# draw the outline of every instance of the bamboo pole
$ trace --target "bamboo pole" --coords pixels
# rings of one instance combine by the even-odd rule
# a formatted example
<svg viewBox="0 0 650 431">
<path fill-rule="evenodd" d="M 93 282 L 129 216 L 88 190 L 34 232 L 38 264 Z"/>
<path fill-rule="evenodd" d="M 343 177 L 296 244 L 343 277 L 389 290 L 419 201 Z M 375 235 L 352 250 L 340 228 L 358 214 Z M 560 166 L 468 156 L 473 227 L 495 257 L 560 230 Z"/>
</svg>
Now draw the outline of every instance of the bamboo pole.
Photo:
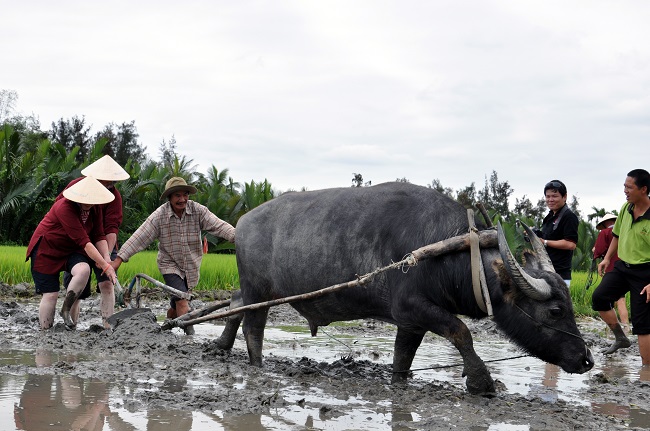
<svg viewBox="0 0 650 431">
<path fill-rule="evenodd" d="M 466 250 L 470 248 L 470 237 L 469 233 L 464 234 L 421 247 L 411 253 L 411 254 L 417 261 L 433 257 L 436 257 L 444 254 Z M 491 248 L 498 247 L 497 230 L 484 230 L 478 232 L 480 248 Z"/>
</svg>

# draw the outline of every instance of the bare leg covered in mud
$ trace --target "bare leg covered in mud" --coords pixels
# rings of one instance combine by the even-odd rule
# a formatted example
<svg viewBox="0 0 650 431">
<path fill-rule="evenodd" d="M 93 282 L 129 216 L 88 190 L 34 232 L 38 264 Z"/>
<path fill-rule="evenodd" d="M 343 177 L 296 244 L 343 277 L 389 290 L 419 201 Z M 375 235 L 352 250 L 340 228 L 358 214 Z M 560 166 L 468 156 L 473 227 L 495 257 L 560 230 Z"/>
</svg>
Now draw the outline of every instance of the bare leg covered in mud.
<svg viewBox="0 0 650 431">
<path fill-rule="evenodd" d="M 190 305 L 188 300 L 182 299 L 177 299 L 176 302 L 176 315 L 181 316 L 191 311 Z M 183 329 L 186 335 L 194 335 L 195 331 L 193 326 L 187 326 Z"/>
<path fill-rule="evenodd" d="M 39 320 L 41 329 L 48 329 L 52 327 L 54 323 L 56 305 L 58 297 L 58 292 L 54 292 L 50 293 L 44 293 L 42 296 L 39 307 Z"/>
<path fill-rule="evenodd" d="M 101 293 L 101 301 L 100 306 L 103 326 L 107 329 L 111 327 L 107 319 L 114 313 L 115 303 L 115 299 L 114 286 L 111 281 L 103 281 L 99 283 L 99 289 Z"/>
<path fill-rule="evenodd" d="M 606 311 L 599 311 L 600 315 L 603 320 L 613 332 L 615 337 L 614 343 L 607 349 L 602 352 L 605 354 L 609 354 L 613 353 L 619 349 L 623 348 L 627 348 L 631 346 L 631 342 L 627 337 L 621 325 L 620 325 L 614 309 L 611 309 Z"/>
<path fill-rule="evenodd" d="M 72 276 L 68 285 L 63 305 L 61 309 L 60 314 L 64 321 L 67 329 L 75 329 L 78 321 L 80 306 L 78 299 L 80 295 L 85 287 L 90 275 L 90 266 L 86 263 L 78 263 L 71 269 L 71 276 Z"/>
<path fill-rule="evenodd" d="M 650 367 L 650 334 L 639 334 L 638 337 L 638 342 L 640 354 L 642 361 L 642 365 L 645 367 Z"/>
<path fill-rule="evenodd" d="M 621 297 L 616 303 L 618 313 L 620 322 L 626 334 L 629 332 L 629 315 L 627 307 L 626 300 L 625 296 Z"/>
</svg>

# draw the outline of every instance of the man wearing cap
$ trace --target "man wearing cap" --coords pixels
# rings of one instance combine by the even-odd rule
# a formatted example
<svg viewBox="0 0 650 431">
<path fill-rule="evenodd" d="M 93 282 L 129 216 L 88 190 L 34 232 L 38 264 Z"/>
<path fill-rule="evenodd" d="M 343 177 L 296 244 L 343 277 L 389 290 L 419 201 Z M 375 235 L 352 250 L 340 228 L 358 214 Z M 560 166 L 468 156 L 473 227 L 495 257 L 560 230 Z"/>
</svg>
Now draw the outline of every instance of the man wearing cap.
<svg viewBox="0 0 650 431">
<path fill-rule="evenodd" d="M 122 196 L 115 186 L 115 182 L 129 179 L 129 175 L 118 163 L 108 155 L 104 156 L 80 171 L 84 176 L 71 181 L 66 187 L 67 189 L 80 181 L 85 177 L 90 176 L 95 178 L 113 194 L 114 198 L 111 202 L 97 206 L 102 215 L 104 232 L 108 247 L 108 255 L 103 257 L 109 262 L 115 258 L 117 250 L 117 237 L 123 218 Z M 107 319 L 114 313 L 115 301 L 114 286 L 107 276 L 102 274 L 101 268 L 94 268 L 101 299 L 100 304 L 103 325 L 106 329 L 110 327 Z M 74 321 L 77 321 L 80 311 L 80 301 L 91 296 L 90 276 L 87 285 L 73 306 L 71 312 Z M 70 273 L 64 271 L 63 284 L 67 288 L 71 278 Z M 57 200 L 64 196 L 60 193 Z"/>
<path fill-rule="evenodd" d="M 599 231 L 593 250 L 593 258 L 596 259 L 603 258 L 606 254 L 613 237 L 612 229 L 615 223 L 617 216 L 608 212 L 596 226 Z M 623 326 L 624 332 L 626 332 L 629 328 L 629 319 L 625 295 L 616 301 L 616 304 L 620 320 Z M 609 265 L 605 270 L 605 272 L 609 272 L 613 269 L 615 262 L 619 260 L 618 256 L 615 252 L 610 261 Z"/>
<path fill-rule="evenodd" d="M 27 249 L 26 260 L 31 259 L 31 267 L 36 293 L 42 294 L 39 310 L 39 320 L 42 330 L 53 327 L 56 304 L 60 288 L 59 281 L 60 272 L 66 270 L 70 272 L 72 277 L 67 289 L 61 312 L 66 328 L 75 329 L 77 321 L 72 318 L 70 310 L 83 290 L 90 275 L 91 265 L 97 265 L 111 281 L 115 281 L 115 271 L 104 257 L 108 255 L 108 248 L 103 228 L 102 215 L 96 206 L 112 201 L 115 197 L 100 182 L 92 177 L 87 177 L 63 192 L 63 198 L 56 201 L 35 230 Z"/>
<path fill-rule="evenodd" d="M 632 331 L 638 338 L 638 344 L 643 367 L 650 367 L 650 198 L 648 194 L 650 189 L 650 173 L 643 169 L 634 169 L 628 173 L 624 183 L 624 192 L 626 196 L 626 202 L 620 210 L 612 231 L 613 238 L 605 256 L 598 266 L 598 270 L 603 279 L 592 295 L 592 307 L 612 330 L 615 336 L 614 344 L 604 353 L 612 353 L 621 348 L 629 347 L 630 343 L 619 324 L 611 305 L 615 301 L 629 291 L 630 297 Z M 617 252 L 619 258 L 611 272 L 605 272 Z"/>
<path fill-rule="evenodd" d="M 145 249 L 157 239 L 158 243 L 157 264 L 166 284 L 180 291 L 188 292 L 198 284 L 203 253 L 201 238 L 201 230 L 234 243 L 235 239 L 235 228 L 211 213 L 207 207 L 189 199 L 189 195 L 198 192 L 195 187 L 187 184 L 183 178 L 173 177 L 167 181 L 161 200 L 168 200 L 154 211 L 122 246 L 112 264 L 116 271 L 123 262 L 127 262 L 131 256 Z M 180 316 L 190 311 L 189 301 L 182 299 L 172 298 L 168 317 Z M 184 327 L 186 334 L 190 335 L 194 333 L 194 327 Z"/>
<path fill-rule="evenodd" d="M 552 180 L 545 185 L 544 190 L 545 201 L 550 211 L 544 219 L 542 225 L 540 238 L 547 250 L 547 252 L 556 272 L 564 279 L 565 282 L 569 287 L 571 278 L 571 266 L 573 251 L 576 247 L 578 239 L 578 228 L 579 222 L 577 217 L 568 207 L 566 203 L 567 199 L 567 188 L 560 180 Z"/>
</svg>

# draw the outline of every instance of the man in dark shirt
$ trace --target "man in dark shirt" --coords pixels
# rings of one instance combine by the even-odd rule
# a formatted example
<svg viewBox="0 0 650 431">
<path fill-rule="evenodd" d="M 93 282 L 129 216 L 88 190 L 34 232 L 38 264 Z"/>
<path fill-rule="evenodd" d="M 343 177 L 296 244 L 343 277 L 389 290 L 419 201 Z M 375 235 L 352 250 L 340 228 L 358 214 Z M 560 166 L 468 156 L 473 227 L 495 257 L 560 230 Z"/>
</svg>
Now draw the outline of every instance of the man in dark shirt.
<svg viewBox="0 0 650 431">
<path fill-rule="evenodd" d="M 578 240 L 578 228 L 579 222 L 577 217 L 568 207 L 566 203 L 567 199 L 567 188 L 560 180 L 552 180 L 545 185 L 544 192 L 546 203 L 550 211 L 543 221 L 541 230 L 542 234 L 540 238 L 543 242 L 556 272 L 563 278 L 568 287 L 570 285 L 572 256 Z"/>
</svg>

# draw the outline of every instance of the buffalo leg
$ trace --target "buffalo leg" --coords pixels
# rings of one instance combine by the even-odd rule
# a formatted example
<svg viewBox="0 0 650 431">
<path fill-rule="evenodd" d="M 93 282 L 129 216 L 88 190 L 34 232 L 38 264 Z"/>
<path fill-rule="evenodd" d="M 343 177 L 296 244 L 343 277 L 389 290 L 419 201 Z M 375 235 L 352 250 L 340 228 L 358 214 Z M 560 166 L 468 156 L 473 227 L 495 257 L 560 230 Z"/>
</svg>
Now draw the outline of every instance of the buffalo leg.
<svg viewBox="0 0 650 431">
<path fill-rule="evenodd" d="M 217 347 L 224 350 L 230 350 L 233 346 L 240 326 L 243 319 L 243 313 L 242 313 L 227 317 L 225 326 L 223 331 L 219 338 L 216 341 Z M 238 290 L 233 293 L 231 300 L 230 309 L 241 307 L 243 303 L 241 296 L 241 292 Z"/>
<path fill-rule="evenodd" d="M 250 365 L 261 367 L 262 365 L 262 352 L 264 333 L 264 329 L 266 324 L 268 313 L 268 308 L 265 309 L 246 311 L 243 324 L 243 331 L 247 346 L 249 357 Z"/>
<path fill-rule="evenodd" d="M 458 350 L 462 356 L 464 365 L 463 376 L 467 376 L 466 383 L 468 391 L 472 394 L 493 394 L 495 390 L 494 382 L 489 371 L 482 360 L 476 353 L 473 346 L 473 340 L 470 332 L 465 324 L 460 321 L 458 330 L 445 336 Z"/>
<path fill-rule="evenodd" d="M 417 350 L 420 345 L 425 334 L 425 332 L 412 332 L 398 326 L 397 334 L 395 339 L 394 352 L 393 368 L 392 383 L 406 382 L 409 373 L 408 371 L 410 368 Z"/>
<path fill-rule="evenodd" d="M 464 370 L 462 375 L 467 377 L 466 382 L 468 391 L 473 394 L 490 394 L 495 392 L 494 383 L 486 366 L 474 350 L 472 336 L 466 325 L 454 315 L 422 298 L 405 295 L 394 313 L 399 328 L 417 328 L 422 331 L 430 331 L 443 337 L 450 341 L 458 350 L 463 359 Z M 409 368 L 415 354 L 408 349 L 418 348 L 414 336 L 402 335 L 406 339 L 398 344 L 397 337 L 394 364 L 398 361 L 404 361 L 398 365 L 405 368 L 394 368 L 395 372 L 406 369 L 407 364 Z M 398 330 L 398 338 L 403 331 Z M 397 349 L 404 349 L 403 353 Z"/>
</svg>

